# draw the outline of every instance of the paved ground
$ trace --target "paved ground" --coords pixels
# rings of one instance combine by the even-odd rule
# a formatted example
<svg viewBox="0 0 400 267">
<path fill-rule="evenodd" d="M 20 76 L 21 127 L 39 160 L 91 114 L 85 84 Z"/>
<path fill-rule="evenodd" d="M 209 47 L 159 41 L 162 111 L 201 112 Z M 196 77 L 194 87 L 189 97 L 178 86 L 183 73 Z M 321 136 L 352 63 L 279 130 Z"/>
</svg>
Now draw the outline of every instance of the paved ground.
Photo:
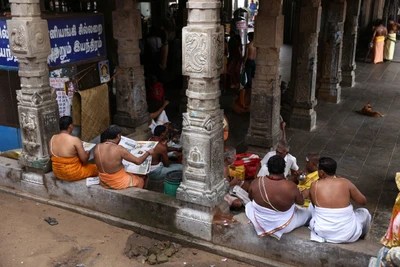
<svg viewBox="0 0 400 267">
<path fill-rule="evenodd" d="M 138 262 L 135 256 L 131 259 L 124 255 L 125 246 L 129 237 L 137 245 L 149 247 L 158 242 L 150 238 L 138 235 L 131 231 L 112 226 L 106 223 L 69 211 L 4 193 L 0 193 L 0 219 L 1 223 L 0 232 L 0 267 L 13 267 L 17 266 L 38 267 L 90 267 L 94 266 L 101 267 L 150 266 Z M 159 265 L 165 267 L 171 267 L 180 266 L 184 267 L 201 266 L 207 267 L 212 266 L 229 266 L 236 267 L 249 265 L 220 256 L 195 249 L 183 247 L 174 255 L 170 258 L 169 262 Z M 56 218 L 60 224 L 51 227 L 44 219 L 49 216 Z"/>
</svg>

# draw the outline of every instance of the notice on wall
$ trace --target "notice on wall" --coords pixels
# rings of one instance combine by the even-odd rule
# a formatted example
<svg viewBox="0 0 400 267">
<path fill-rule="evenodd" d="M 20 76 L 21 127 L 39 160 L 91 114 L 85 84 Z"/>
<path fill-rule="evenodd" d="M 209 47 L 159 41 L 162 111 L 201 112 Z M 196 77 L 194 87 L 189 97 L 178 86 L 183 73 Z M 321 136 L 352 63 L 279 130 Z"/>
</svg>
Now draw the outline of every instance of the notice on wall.
<svg viewBox="0 0 400 267">
<path fill-rule="evenodd" d="M 50 87 L 55 89 L 59 108 L 59 113 L 60 117 L 65 116 L 71 116 L 72 101 L 73 95 L 77 89 L 77 84 L 75 80 L 71 79 L 72 78 L 76 70 L 75 66 L 70 68 L 63 68 L 55 70 L 50 72 Z"/>
<path fill-rule="evenodd" d="M 100 83 L 102 84 L 107 82 L 110 81 L 109 61 L 107 60 L 103 60 L 105 61 L 101 61 L 98 63 L 98 67 L 100 79 Z"/>
</svg>

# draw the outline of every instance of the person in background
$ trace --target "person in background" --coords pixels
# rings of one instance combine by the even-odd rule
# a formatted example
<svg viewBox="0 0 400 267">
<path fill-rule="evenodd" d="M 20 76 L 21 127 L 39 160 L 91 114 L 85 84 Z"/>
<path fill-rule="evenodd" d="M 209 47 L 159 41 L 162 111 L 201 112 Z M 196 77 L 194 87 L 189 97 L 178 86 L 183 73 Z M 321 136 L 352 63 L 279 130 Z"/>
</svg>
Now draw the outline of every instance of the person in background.
<svg viewBox="0 0 400 267">
<path fill-rule="evenodd" d="M 396 43 L 396 35 L 400 26 L 400 24 L 395 22 L 392 17 L 390 17 L 388 23 L 388 28 L 387 26 L 388 34 L 385 43 L 384 55 L 384 59 L 387 61 L 392 61 L 393 59 Z"/>
<path fill-rule="evenodd" d="M 98 175 L 98 170 L 95 164 L 88 164 L 88 160 L 90 155 L 90 151 L 85 151 L 81 140 L 77 137 L 71 135 L 74 127 L 72 117 L 68 116 L 62 116 L 59 121 L 60 133 L 53 136 L 52 137 L 49 143 L 49 150 L 52 162 L 52 168 L 54 173 L 58 179 L 68 181 L 75 181 Z"/>
<path fill-rule="evenodd" d="M 374 30 L 372 38 L 371 43 L 373 43 L 373 50 L 372 63 L 375 64 L 382 62 L 383 62 L 383 57 L 384 49 L 385 39 L 387 35 L 387 31 L 386 27 L 383 26 L 383 21 L 379 18 L 376 22 L 376 26 Z"/>
<path fill-rule="evenodd" d="M 160 180 L 165 178 L 166 174 L 172 171 L 182 171 L 182 164 L 171 164 L 168 157 L 168 150 L 167 143 L 169 139 L 168 128 L 163 125 L 158 125 L 154 130 L 154 136 L 148 140 L 151 141 L 158 141 L 158 143 L 154 149 L 154 153 L 152 156 L 152 164 L 150 170 L 149 176 L 151 180 Z"/>
</svg>

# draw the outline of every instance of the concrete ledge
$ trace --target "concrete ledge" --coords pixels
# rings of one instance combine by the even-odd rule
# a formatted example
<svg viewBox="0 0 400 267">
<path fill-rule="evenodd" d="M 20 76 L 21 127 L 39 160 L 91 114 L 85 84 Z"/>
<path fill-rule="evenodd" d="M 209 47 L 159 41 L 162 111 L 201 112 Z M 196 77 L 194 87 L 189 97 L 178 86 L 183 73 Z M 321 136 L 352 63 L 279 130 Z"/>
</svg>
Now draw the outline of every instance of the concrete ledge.
<svg viewBox="0 0 400 267">
<path fill-rule="evenodd" d="M 66 182 L 56 179 L 53 173 L 43 174 L 43 184 L 37 184 L 21 180 L 23 172 L 16 160 L 0 157 L 0 191 L 6 192 L 77 212 L 106 222 L 121 227 L 130 229 L 142 234 L 159 238 L 173 240 L 181 243 L 259 266 L 367 266 L 371 257 L 376 255 L 382 245 L 363 240 L 350 244 L 333 244 L 310 242 L 308 229 L 304 227 L 283 236 L 280 241 L 270 237 L 264 238 L 258 238 L 254 230 L 243 213 L 239 215 L 239 223 L 225 227 L 217 225 L 211 223 L 213 211 L 191 204 L 185 203 L 167 195 L 145 190 L 132 188 L 118 191 L 105 189 L 100 186 L 87 187 L 85 181 L 71 182 Z M 191 209 L 195 210 L 186 217 L 181 215 Z"/>
</svg>

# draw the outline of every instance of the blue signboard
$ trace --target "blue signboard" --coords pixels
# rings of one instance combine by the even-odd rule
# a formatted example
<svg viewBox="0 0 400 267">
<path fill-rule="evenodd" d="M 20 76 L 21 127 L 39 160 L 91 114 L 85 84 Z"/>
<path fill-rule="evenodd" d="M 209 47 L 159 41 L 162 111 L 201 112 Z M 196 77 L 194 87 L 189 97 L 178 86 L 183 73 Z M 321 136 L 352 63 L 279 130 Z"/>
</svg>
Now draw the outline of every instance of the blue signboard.
<svg viewBox="0 0 400 267">
<path fill-rule="evenodd" d="M 48 63 L 50 67 L 55 67 L 70 63 L 76 63 L 80 61 L 84 61 L 101 56 L 105 56 L 104 27 L 103 19 L 102 15 L 84 17 L 63 19 L 49 19 L 48 23 L 51 47 L 51 54 L 48 58 Z"/>
<path fill-rule="evenodd" d="M 105 56 L 104 23 L 102 15 L 89 16 L 74 18 L 48 19 L 48 23 L 51 49 L 51 53 L 48 58 L 48 63 L 49 67 L 60 67 L 65 64 L 76 63 L 89 60 L 98 57 Z M 6 20 L 0 20 L 0 69 L 18 69 L 18 63 L 16 58 L 11 55 L 9 44 Z"/>
<path fill-rule="evenodd" d="M 18 70 L 18 63 L 17 58 L 11 55 L 11 53 L 9 45 L 9 39 L 7 27 L 6 22 L 6 20 L 0 20 L 0 68 L 4 69 L 13 70 Z"/>
</svg>

